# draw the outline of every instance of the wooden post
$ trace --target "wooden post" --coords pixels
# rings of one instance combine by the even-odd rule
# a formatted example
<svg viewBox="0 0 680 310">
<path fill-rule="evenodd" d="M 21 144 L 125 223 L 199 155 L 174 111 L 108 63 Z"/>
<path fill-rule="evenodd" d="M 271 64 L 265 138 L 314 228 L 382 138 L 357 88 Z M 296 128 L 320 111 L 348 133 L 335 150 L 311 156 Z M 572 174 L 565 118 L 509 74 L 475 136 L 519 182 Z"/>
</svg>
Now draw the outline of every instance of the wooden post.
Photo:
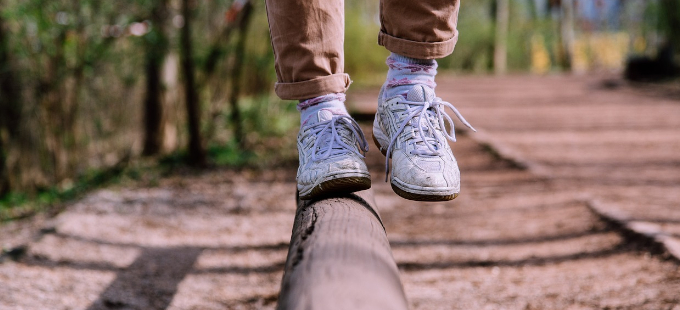
<svg viewBox="0 0 680 310">
<path fill-rule="evenodd" d="M 297 200 L 298 205 L 277 310 L 307 309 L 324 309 L 328 310 L 341 309 L 408 309 L 404 291 L 385 231 L 375 205 L 372 191 L 368 190 L 353 194 L 314 201 Z"/>
</svg>

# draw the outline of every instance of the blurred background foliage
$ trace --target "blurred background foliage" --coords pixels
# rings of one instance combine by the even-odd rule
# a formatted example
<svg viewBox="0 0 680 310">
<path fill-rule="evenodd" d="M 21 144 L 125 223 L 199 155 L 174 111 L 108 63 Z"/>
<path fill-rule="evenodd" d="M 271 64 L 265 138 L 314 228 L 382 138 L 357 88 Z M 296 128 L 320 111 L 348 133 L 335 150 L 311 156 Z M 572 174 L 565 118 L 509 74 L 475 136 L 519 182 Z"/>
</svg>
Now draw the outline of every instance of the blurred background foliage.
<svg viewBox="0 0 680 310">
<path fill-rule="evenodd" d="M 233 0 L 131 0 L 109 1 L 83 0 L 0 0 L 0 219 L 22 216 L 14 206 L 37 199 L 46 203 L 65 199 L 118 176 L 134 163 L 173 165 L 185 163 L 195 166 L 266 166 L 296 162 L 295 130 L 299 121 L 294 102 L 281 101 L 273 95 L 274 65 L 263 1 Z M 479 0 L 462 2 L 458 27 L 461 34 L 454 54 L 439 61 L 441 71 L 476 74 L 514 72 L 531 72 L 539 74 L 601 70 L 624 73 L 633 79 L 653 75 L 668 68 L 668 76 L 677 71 L 680 5 L 674 0 Z M 378 0 L 346 0 L 346 70 L 354 81 L 353 88 L 372 87 L 383 83 L 387 51 L 376 44 L 379 27 Z M 140 171 L 129 173 L 134 178 L 144 176 Z"/>
</svg>

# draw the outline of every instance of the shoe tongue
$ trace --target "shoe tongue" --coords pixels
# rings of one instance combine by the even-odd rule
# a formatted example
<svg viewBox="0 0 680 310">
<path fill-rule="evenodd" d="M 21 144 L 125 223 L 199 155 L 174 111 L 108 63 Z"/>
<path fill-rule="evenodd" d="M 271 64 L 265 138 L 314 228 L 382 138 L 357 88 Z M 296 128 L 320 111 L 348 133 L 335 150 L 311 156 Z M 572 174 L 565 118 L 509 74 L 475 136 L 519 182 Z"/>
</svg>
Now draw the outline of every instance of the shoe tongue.
<svg viewBox="0 0 680 310">
<path fill-rule="evenodd" d="M 317 115 L 319 123 L 320 122 L 322 122 L 327 121 L 332 119 L 333 115 L 333 113 L 329 110 L 323 109 L 319 111 L 318 111 Z"/>
<path fill-rule="evenodd" d="M 416 85 L 407 93 L 406 100 L 410 101 L 419 102 L 429 102 L 433 101 L 435 97 L 434 92 L 430 87 L 422 85 Z"/>
</svg>

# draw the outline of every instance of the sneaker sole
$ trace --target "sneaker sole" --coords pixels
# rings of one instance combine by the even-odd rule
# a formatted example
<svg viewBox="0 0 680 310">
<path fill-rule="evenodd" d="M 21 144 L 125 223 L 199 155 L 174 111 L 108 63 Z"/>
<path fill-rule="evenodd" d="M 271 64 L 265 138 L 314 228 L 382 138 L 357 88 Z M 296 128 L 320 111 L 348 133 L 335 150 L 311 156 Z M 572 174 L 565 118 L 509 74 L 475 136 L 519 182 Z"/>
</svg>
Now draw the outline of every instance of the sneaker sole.
<svg viewBox="0 0 680 310">
<path fill-rule="evenodd" d="M 328 180 L 321 183 L 313 188 L 308 194 L 300 196 L 300 199 L 307 200 L 317 199 L 340 195 L 365 190 L 371 188 L 371 179 L 368 177 L 360 177 L 347 177 Z"/>
<path fill-rule="evenodd" d="M 391 182 L 391 186 L 393 190 L 397 195 L 401 197 L 409 200 L 420 201 L 449 201 L 454 199 L 458 197 L 459 193 L 455 193 L 448 195 L 428 195 L 410 192 L 403 189 Z M 384 156 L 387 156 L 386 152 L 383 148 L 378 140 L 375 135 L 372 135 L 374 143 Z"/>
<path fill-rule="evenodd" d="M 409 200 L 420 201 L 449 201 L 454 199 L 460 194 L 456 193 L 449 195 L 427 195 L 419 194 L 408 192 L 400 188 L 393 183 L 391 183 L 391 187 L 396 194 L 404 198 Z"/>
</svg>

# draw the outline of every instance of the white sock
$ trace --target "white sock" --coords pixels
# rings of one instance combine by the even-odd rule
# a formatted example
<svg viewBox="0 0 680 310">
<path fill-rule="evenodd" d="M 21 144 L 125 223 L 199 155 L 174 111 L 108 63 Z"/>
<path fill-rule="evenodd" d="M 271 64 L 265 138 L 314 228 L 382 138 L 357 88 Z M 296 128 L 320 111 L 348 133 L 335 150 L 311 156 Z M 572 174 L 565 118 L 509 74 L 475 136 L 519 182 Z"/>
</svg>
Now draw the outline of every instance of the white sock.
<svg viewBox="0 0 680 310">
<path fill-rule="evenodd" d="M 437 86 L 434 81 L 437 71 L 437 62 L 433 60 L 411 58 L 397 54 L 391 53 L 386 62 L 389 68 L 386 81 L 384 85 L 384 98 L 390 98 L 399 95 L 406 96 L 406 93 L 415 85 L 424 85 L 433 89 Z"/>
</svg>

